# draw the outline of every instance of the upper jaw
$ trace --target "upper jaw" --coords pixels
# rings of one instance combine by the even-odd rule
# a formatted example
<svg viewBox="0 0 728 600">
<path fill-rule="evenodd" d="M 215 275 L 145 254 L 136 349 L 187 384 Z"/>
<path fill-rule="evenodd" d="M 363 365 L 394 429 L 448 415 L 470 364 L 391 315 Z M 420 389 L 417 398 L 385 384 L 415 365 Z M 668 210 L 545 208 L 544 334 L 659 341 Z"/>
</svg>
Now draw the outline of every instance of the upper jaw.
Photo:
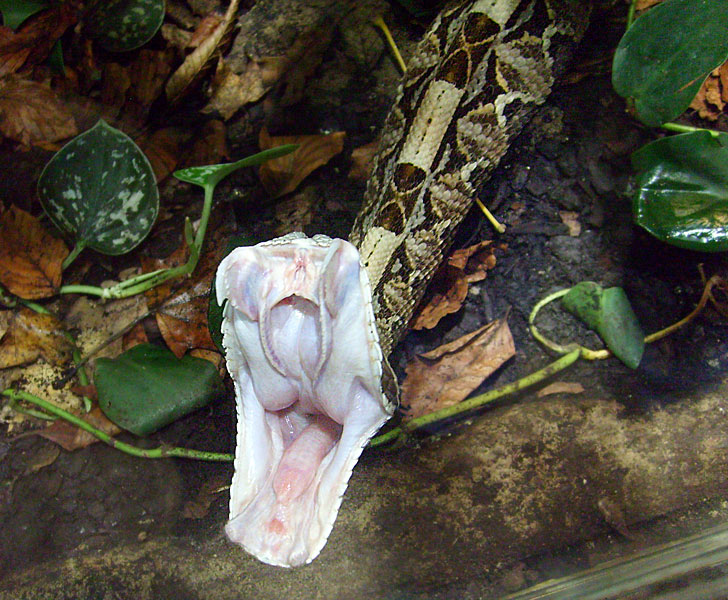
<svg viewBox="0 0 728 600">
<path fill-rule="evenodd" d="M 225 528 L 229 538 L 266 563 L 290 567 L 310 562 L 321 551 L 332 528 L 350 475 L 364 447 L 393 411 L 394 406 L 381 391 L 382 364 L 367 278 L 355 248 L 349 243 L 320 236 L 310 239 L 298 233 L 251 247 L 237 248 L 219 265 L 216 283 L 219 303 L 227 299 L 222 327 L 228 368 L 235 384 L 238 418 L 237 445 L 230 503 L 230 520 Z"/>
</svg>

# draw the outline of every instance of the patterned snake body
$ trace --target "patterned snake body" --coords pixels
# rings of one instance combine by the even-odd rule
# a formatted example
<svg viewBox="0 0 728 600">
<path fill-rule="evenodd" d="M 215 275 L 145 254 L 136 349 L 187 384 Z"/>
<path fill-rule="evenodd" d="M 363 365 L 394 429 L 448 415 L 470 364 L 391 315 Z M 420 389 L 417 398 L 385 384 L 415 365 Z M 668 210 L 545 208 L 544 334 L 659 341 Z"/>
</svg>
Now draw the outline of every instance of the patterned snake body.
<svg viewBox="0 0 728 600">
<path fill-rule="evenodd" d="M 266 563 L 290 567 L 310 562 L 320 552 L 331 530 L 347 483 L 362 449 L 393 411 L 397 385 L 385 360 L 401 336 L 435 270 L 442 261 L 478 187 L 499 162 L 531 109 L 545 100 L 567 56 L 584 32 L 589 10 L 583 0 L 479 0 L 444 8 L 420 44 L 382 131 L 380 147 L 363 206 L 347 242 L 297 233 L 252 247 L 238 248 L 219 265 L 216 284 L 219 302 L 226 301 L 223 330 L 228 368 L 235 382 L 238 413 L 238 437 L 227 536 Z"/>
<path fill-rule="evenodd" d="M 383 354 L 387 357 L 401 336 L 432 275 L 448 251 L 456 229 L 471 206 L 477 190 L 504 155 L 512 138 L 519 133 L 530 110 L 544 102 L 574 45 L 581 38 L 588 22 L 589 4 L 583 0 L 482 0 L 460 4 L 441 13 L 421 42 L 384 126 L 376 163 L 367 188 L 364 204 L 350 235 L 350 241 L 358 247 L 373 289 L 374 306 Z"/>
</svg>

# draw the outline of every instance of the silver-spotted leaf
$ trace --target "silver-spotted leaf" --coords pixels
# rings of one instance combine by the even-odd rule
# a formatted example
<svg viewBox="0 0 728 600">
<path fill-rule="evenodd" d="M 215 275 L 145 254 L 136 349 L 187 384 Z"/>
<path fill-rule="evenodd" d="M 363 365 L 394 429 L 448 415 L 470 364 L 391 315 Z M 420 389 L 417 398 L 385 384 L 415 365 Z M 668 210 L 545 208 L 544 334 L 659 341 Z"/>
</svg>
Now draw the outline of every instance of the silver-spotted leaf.
<svg viewBox="0 0 728 600">
<path fill-rule="evenodd" d="M 152 38 L 160 27 L 164 18 L 165 10 L 164 0 L 99 0 L 92 8 L 85 20 L 88 34 L 95 39 L 107 50 L 114 52 L 128 51 L 140 47 Z"/>
<path fill-rule="evenodd" d="M 211 362 L 187 355 L 179 359 L 168 349 L 148 344 L 139 344 L 114 359 L 100 358 L 96 361 L 95 381 L 100 407 L 109 419 L 121 427 L 138 435 L 146 435 L 207 404 L 221 393 L 223 386 L 217 369 Z"/>
<path fill-rule="evenodd" d="M 675 118 L 685 110 L 710 72 L 728 58 L 728 2 L 724 0 L 665 0 L 638 18 L 623 36 L 614 55 L 612 73 L 613 87 L 622 97 L 633 97 L 638 118 L 647 125 L 657 126 Z"/>
<path fill-rule="evenodd" d="M 155 221 L 159 205 L 159 195 L 152 167 L 144 154 L 128 136 L 100 120 L 95 126 L 72 140 L 56 153 L 43 170 L 38 183 L 38 193 L 44 210 L 58 228 L 75 239 L 77 247 L 88 247 L 105 254 L 116 255 L 130 251 L 146 237 Z"/>
<path fill-rule="evenodd" d="M 636 222 L 659 239 L 677 246 L 700 251 L 728 251 L 728 133 L 713 134 L 704 130 L 662 138 L 647 145 L 632 154 L 632 162 L 637 174 L 637 183 L 633 203 L 633 215 Z"/>
</svg>

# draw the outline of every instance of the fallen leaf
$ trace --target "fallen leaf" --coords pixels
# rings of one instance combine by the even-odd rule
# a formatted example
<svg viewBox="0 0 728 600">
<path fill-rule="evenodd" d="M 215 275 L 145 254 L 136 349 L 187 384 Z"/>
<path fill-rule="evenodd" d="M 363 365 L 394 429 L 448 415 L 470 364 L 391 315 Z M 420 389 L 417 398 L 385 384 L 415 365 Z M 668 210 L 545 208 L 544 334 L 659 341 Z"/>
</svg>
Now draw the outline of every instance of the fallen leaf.
<svg viewBox="0 0 728 600">
<path fill-rule="evenodd" d="M 123 350 L 125 351 L 136 345 L 143 343 L 149 343 L 149 339 L 146 333 L 143 323 L 138 323 L 123 336 L 122 345 Z"/>
<path fill-rule="evenodd" d="M 294 152 L 282 157 L 267 161 L 261 165 L 259 172 L 260 179 L 267 192 L 275 198 L 295 190 L 302 180 L 317 168 L 325 164 L 332 158 L 342 151 L 345 136 L 345 132 L 336 132 L 329 134 L 321 135 L 279 136 L 272 137 L 268 135 L 267 129 L 263 128 L 260 133 L 259 140 L 259 145 L 262 151 L 285 144 L 299 144 L 299 148 Z"/>
<path fill-rule="evenodd" d="M 64 3 L 40 12 L 28 19 L 14 33 L 9 27 L 0 27 L 0 76 L 15 72 L 24 66 L 30 66 L 39 64 L 45 61 L 55 43 L 77 19 L 75 12 L 70 3 Z"/>
<path fill-rule="evenodd" d="M 0 368 L 5 368 L 32 363 L 39 357 L 43 357 L 47 363 L 54 365 L 65 364 L 71 357 L 73 346 L 63 335 L 63 326 L 61 322 L 51 315 L 40 314 L 26 308 L 22 308 L 14 314 L 5 333 L 0 340 Z"/>
<path fill-rule="evenodd" d="M 232 0 L 229 5 L 224 16 L 214 29 L 210 31 L 204 41 L 199 42 L 195 50 L 186 57 L 184 61 L 171 76 L 165 85 L 165 92 L 168 102 L 174 103 L 181 99 L 189 90 L 193 89 L 216 61 L 222 52 L 221 48 L 227 45 L 233 32 L 239 0 Z"/>
<path fill-rule="evenodd" d="M 514 343 L 506 319 L 494 321 L 475 331 L 425 354 L 416 357 L 406 366 L 406 376 L 401 388 L 402 402 L 405 409 L 405 419 L 412 419 L 458 403 L 464 399 L 506 361 L 515 354 Z"/>
<path fill-rule="evenodd" d="M 153 103 L 163 94 L 164 86 L 171 71 L 171 63 L 173 56 L 170 50 L 157 51 L 141 49 L 138 54 L 129 71 L 131 82 L 128 95 L 136 101 L 141 109 L 136 116 L 145 116 Z"/>
<path fill-rule="evenodd" d="M 537 395 L 539 397 L 555 394 L 576 394 L 584 392 L 584 387 L 579 382 L 555 382 L 546 386 L 540 390 Z"/>
<path fill-rule="evenodd" d="M 80 397 L 85 397 L 93 401 L 97 400 L 97 393 L 96 386 L 92 384 L 84 385 L 76 384 L 71 386 L 71 391 L 76 395 Z"/>
<path fill-rule="evenodd" d="M 189 152 L 185 157 L 183 161 L 183 167 L 202 165 L 218 164 L 229 158 L 230 154 L 227 144 L 225 124 L 220 120 L 215 119 L 206 122 L 202 128 L 199 135 L 195 137 L 193 144 Z"/>
<path fill-rule="evenodd" d="M 127 92 L 131 86 L 131 78 L 127 68 L 117 63 L 112 62 L 105 65 L 102 72 L 103 76 L 100 98 L 101 102 L 106 105 L 115 107 L 118 111 L 126 104 Z"/>
<path fill-rule="evenodd" d="M 188 47 L 192 48 L 196 48 L 203 44 L 210 36 L 214 35 L 215 30 L 224 22 L 224 18 L 222 15 L 213 13 L 203 17 L 193 32 L 188 41 Z"/>
<path fill-rule="evenodd" d="M 635 7 L 635 11 L 643 11 L 659 3 L 663 0 L 637 0 Z"/>
<path fill-rule="evenodd" d="M 161 129 L 156 131 L 150 135 L 146 135 L 141 137 L 136 140 L 137 144 L 149 160 L 155 175 L 155 178 L 158 183 L 167 178 L 176 168 L 179 162 L 179 155 L 183 137 L 180 131 L 172 127 Z"/>
<path fill-rule="evenodd" d="M 379 139 L 375 140 L 363 146 L 356 148 L 352 151 L 351 158 L 352 165 L 347 177 L 352 180 L 360 182 L 366 182 L 369 178 L 373 165 L 373 160 L 379 145 Z"/>
<path fill-rule="evenodd" d="M 9 75 L 0 80 L 0 133 L 6 137 L 26 145 L 54 142 L 76 135 L 78 131 L 74 118 L 66 106 L 59 100 L 54 92 L 42 84 L 22 79 L 14 75 Z"/>
<path fill-rule="evenodd" d="M 410 327 L 417 330 L 434 328 L 442 318 L 459 310 L 467 296 L 469 284 L 485 279 L 488 270 L 494 268 L 496 260 L 491 247 L 491 241 L 487 240 L 473 245 L 467 248 L 453 252 L 444 265 L 439 269 L 428 288 L 422 307 Z"/>
<path fill-rule="evenodd" d="M 0 26 L 0 76 L 13 73 L 19 70 L 23 65 L 30 54 L 32 47 L 27 45 L 16 43 L 16 35 L 10 27 Z"/>
<path fill-rule="evenodd" d="M 713 121 L 717 120 L 724 111 L 728 97 L 728 61 L 719 67 L 713 70 L 703 83 L 701 87 L 691 103 L 689 108 L 696 110 L 701 118 Z"/>
<path fill-rule="evenodd" d="M 199 519 L 203 518 L 208 514 L 210 506 L 220 497 L 220 493 L 230 488 L 229 483 L 221 478 L 214 478 L 205 481 L 200 488 L 194 500 L 186 502 L 183 508 L 182 517 L 186 519 Z"/>
<path fill-rule="evenodd" d="M 216 269 L 222 257 L 222 244 L 215 244 L 208 241 L 210 250 L 203 254 L 192 276 L 184 279 L 180 282 L 162 285 L 146 292 L 149 304 L 157 307 L 155 318 L 161 334 L 170 350 L 180 359 L 189 349 L 198 348 L 213 350 L 217 349 L 209 333 L 207 322 L 207 314 L 210 286 Z M 161 268 L 178 266 L 186 260 L 186 246 L 182 245 L 169 257 L 163 260 L 141 257 L 144 272 L 148 272 Z"/>
<path fill-rule="evenodd" d="M 62 419 L 59 419 L 52 424 L 44 429 L 36 431 L 36 434 L 57 444 L 67 451 L 71 451 L 83 448 L 100 441 L 99 439 L 84 430 L 77 427 Z M 84 421 L 113 437 L 123 431 L 108 419 L 97 406 L 91 412 L 81 417 Z"/>
<path fill-rule="evenodd" d="M 0 281 L 12 294 L 27 299 L 39 299 L 56 295 L 62 280 L 62 263 L 69 252 L 63 241 L 50 235 L 42 226 L 37 218 L 17 207 L 13 206 L 0 216 Z"/>
<path fill-rule="evenodd" d="M 563 223 L 567 226 L 569 233 L 570 237 L 578 237 L 581 232 L 581 225 L 579 221 L 579 213 L 571 211 L 559 211 L 559 215 Z"/>
<path fill-rule="evenodd" d="M 287 85 L 280 102 L 284 106 L 295 102 L 304 88 L 307 77 L 314 72 L 321 60 L 331 40 L 331 25 L 328 23 L 323 26 L 307 32 L 299 36 L 283 55 L 248 59 L 243 72 L 239 73 L 232 71 L 222 60 L 219 65 L 213 82 L 210 102 L 204 107 L 203 112 L 218 112 L 226 121 L 239 109 L 247 104 L 258 101 L 271 89 L 283 80 Z"/>
</svg>

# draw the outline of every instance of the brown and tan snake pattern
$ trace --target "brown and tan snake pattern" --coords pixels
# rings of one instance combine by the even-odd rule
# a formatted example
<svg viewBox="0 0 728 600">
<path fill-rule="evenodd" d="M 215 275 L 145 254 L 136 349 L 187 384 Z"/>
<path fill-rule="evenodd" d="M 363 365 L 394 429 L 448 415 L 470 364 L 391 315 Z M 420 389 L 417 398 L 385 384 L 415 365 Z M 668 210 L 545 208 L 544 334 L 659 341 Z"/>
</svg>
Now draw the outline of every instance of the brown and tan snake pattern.
<svg viewBox="0 0 728 600">
<path fill-rule="evenodd" d="M 478 189 L 505 153 L 513 137 L 519 133 L 531 109 L 545 101 L 572 50 L 583 34 L 589 18 L 590 0 L 483 0 L 455 4 L 443 10 L 419 44 L 384 126 L 379 149 L 362 208 L 350 234 L 350 241 L 358 247 L 372 286 L 374 308 L 383 356 L 387 357 L 402 334 L 429 281 L 449 249 L 456 228 L 466 214 Z"/>
</svg>

